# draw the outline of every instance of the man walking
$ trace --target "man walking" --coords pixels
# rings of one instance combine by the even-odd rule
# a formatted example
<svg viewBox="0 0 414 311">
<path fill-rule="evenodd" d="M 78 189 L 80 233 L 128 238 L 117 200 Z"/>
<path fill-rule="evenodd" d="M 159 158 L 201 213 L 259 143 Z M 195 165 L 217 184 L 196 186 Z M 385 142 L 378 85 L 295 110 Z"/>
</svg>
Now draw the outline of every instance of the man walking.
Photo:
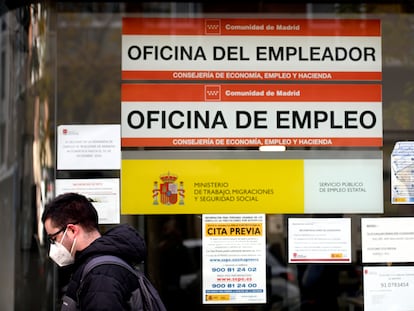
<svg viewBox="0 0 414 311">
<path fill-rule="evenodd" d="M 82 282 L 82 288 L 79 288 L 81 275 L 84 267 L 88 261 L 95 257 L 105 255 L 111 255 L 119 257 L 132 266 L 142 262 L 146 256 L 146 246 L 143 238 L 134 228 L 128 225 L 120 225 L 113 228 L 102 235 L 99 231 L 97 211 L 92 204 L 85 196 L 75 193 L 67 193 L 59 196 L 46 205 L 42 218 L 47 235 L 51 244 L 49 255 L 60 267 L 72 265 L 73 273 L 68 284 L 66 293 L 63 299 L 62 310 L 75 310 L 79 309 L 87 311 L 118 310 L 128 310 L 128 302 L 132 292 L 139 286 L 137 278 L 133 273 L 119 265 L 100 265 L 91 270 Z"/>
</svg>

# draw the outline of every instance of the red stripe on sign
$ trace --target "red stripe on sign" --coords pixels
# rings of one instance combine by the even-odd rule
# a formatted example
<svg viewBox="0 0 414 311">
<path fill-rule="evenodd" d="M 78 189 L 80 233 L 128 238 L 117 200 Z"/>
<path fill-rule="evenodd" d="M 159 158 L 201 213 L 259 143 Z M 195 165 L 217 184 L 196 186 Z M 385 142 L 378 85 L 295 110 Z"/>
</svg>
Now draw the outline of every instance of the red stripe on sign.
<svg viewBox="0 0 414 311">
<path fill-rule="evenodd" d="M 204 35 L 204 19 L 200 18 L 199 19 L 193 18 L 126 18 L 122 18 L 122 35 L 138 35 L 142 34 L 151 35 Z"/>
<path fill-rule="evenodd" d="M 136 138 L 122 137 L 121 142 L 122 147 L 258 147 L 261 145 L 295 147 L 382 147 L 383 141 L 381 137 L 362 137 L 344 138 L 322 137 L 236 137 L 190 137 L 164 138 L 154 137 Z M 261 141 L 261 144 L 255 143 L 255 141 Z"/>
<path fill-rule="evenodd" d="M 122 80 L 156 80 L 179 81 L 187 81 L 192 80 L 203 81 L 210 81 L 214 80 L 225 81 L 245 81 L 249 80 L 254 81 L 266 80 L 277 81 L 382 81 L 382 72 L 297 72 L 259 71 L 193 71 L 189 70 L 173 71 L 142 71 L 124 70 L 122 73 Z"/>
<path fill-rule="evenodd" d="M 382 97 L 380 84 L 327 84 L 323 85 L 319 84 L 292 84 L 262 85 L 258 86 L 254 85 L 221 85 L 222 92 L 221 101 L 283 101 L 281 102 L 315 101 L 330 102 L 335 101 L 346 102 L 350 101 L 367 102 L 380 102 Z M 246 93 L 250 91 L 263 92 L 262 96 L 255 95 L 254 97 L 250 96 L 239 96 L 233 95 L 239 93 Z"/>
<path fill-rule="evenodd" d="M 380 20 L 352 19 L 261 19 L 239 18 L 230 19 L 208 18 L 123 18 L 122 35 L 192 35 L 253 36 L 381 36 Z"/>
<path fill-rule="evenodd" d="M 305 259 L 295 259 L 293 258 L 289 260 L 292 262 L 349 262 L 352 260 L 349 258 L 343 258 L 327 259 L 323 258 Z"/>
<path fill-rule="evenodd" d="M 186 85 L 164 84 L 163 85 L 157 84 L 121 84 L 121 97 L 122 101 L 195 101 L 205 101 L 204 90 L 204 85 Z"/>
<path fill-rule="evenodd" d="M 382 99 L 381 84 L 269 84 L 225 84 L 215 85 L 193 84 L 122 84 L 121 89 L 121 98 L 123 102 L 138 101 L 164 101 L 168 102 L 181 101 L 195 101 L 199 102 L 209 101 L 234 102 L 241 101 L 270 102 L 305 102 L 309 101 L 330 102 L 334 101 L 345 102 L 381 102 Z"/>
<path fill-rule="evenodd" d="M 381 137 L 375 138 L 364 138 L 358 137 L 356 138 L 332 138 L 333 145 L 337 146 L 348 147 L 379 147 L 383 146 L 383 138 Z"/>
</svg>

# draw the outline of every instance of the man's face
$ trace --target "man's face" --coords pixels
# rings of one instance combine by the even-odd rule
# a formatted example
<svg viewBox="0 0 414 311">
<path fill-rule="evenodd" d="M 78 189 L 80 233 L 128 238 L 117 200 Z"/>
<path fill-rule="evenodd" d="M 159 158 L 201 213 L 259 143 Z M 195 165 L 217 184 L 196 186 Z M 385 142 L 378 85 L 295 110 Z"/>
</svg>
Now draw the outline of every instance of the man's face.
<svg viewBox="0 0 414 311">
<path fill-rule="evenodd" d="M 56 242 L 63 244 L 69 251 L 71 247 L 73 242 L 73 231 L 69 230 L 69 225 L 68 225 L 64 227 L 56 227 L 52 222 L 50 219 L 47 219 L 44 224 L 45 229 L 49 240 L 52 244 Z M 63 240 L 62 239 L 64 234 L 65 234 L 65 236 Z M 65 233 L 66 230 L 66 235 Z"/>
</svg>

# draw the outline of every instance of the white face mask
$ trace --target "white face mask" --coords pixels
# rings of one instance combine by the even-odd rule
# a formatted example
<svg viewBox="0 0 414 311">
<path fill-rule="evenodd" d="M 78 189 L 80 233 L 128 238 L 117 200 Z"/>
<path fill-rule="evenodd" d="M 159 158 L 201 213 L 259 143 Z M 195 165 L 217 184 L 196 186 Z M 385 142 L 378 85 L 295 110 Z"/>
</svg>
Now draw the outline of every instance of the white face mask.
<svg viewBox="0 0 414 311">
<path fill-rule="evenodd" d="M 61 267 L 70 265 L 74 263 L 74 257 L 72 254 L 76 241 L 76 237 L 74 240 L 71 247 L 71 251 L 69 251 L 63 246 L 62 242 L 66 234 L 67 228 L 64 233 L 60 242 L 54 242 L 56 243 L 50 245 L 49 257 L 57 264 Z"/>
</svg>

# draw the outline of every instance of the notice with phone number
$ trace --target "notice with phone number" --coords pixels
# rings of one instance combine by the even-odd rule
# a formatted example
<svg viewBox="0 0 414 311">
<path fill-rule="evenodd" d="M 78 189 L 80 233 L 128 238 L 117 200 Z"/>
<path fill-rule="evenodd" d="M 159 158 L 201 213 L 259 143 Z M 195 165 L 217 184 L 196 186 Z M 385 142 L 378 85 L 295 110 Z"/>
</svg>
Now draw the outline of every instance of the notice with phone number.
<svg viewBox="0 0 414 311">
<path fill-rule="evenodd" d="M 412 298 L 412 295 L 414 287 L 414 267 L 410 266 L 377 266 L 373 267 L 364 267 L 363 280 L 364 288 L 364 311 L 387 311 L 391 310 L 396 311 L 407 311 L 414 310 L 414 302 Z"/>
<path fill-rule="evenodd" d="M 216 215 L 203 215 L 203 304 L 266 303 L 266 269 L 265 214 L 218 214 Z"/>
</svg>

